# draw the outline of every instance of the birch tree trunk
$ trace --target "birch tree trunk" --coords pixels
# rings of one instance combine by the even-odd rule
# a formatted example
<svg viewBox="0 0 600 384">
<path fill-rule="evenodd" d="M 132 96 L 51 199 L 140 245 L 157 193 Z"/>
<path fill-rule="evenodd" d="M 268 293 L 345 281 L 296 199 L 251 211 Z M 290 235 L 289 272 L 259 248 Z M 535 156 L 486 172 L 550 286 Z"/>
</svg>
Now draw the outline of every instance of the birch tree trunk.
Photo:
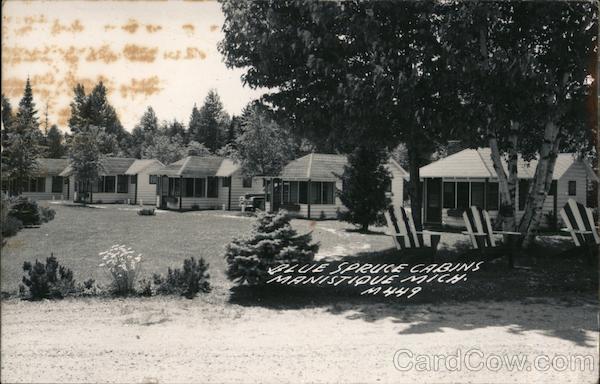
<svg viewBox="0 0 600 384">
<path fill-rule="evenodd" d="M 511 144 L 509 151 L 508 166 L 508 176 L 505 171 L 502 162 L 501 154 L 499 149 L 496 134 L 489 128 L 488 138 L 493 166 L 498 178 L 500 196 L 501 200 L 499 212 L 499 219 L 502 223 L 503 230 L 512 231 L 516 231 L 516 215 L 515 194 L 518 177 L 517 164 L 518 157 L 517 150 L 518 138 L 517 134 L 518 130 L 518 124 L 513 122 L 511 125 L 511 134 L 509 139 Z"/>
<path fill-rule="evenodd" d="M 412 139 L 407 148 L 409 159 L 409 193 L 411 205 L 411 212 L 415 226 L 416 226 L 417 230 L 422 230 L 422 195 L 420 179 L 420 161 L 417 146 Z"/>
<path fill-rule="evenodd" d="M 552 120 L 546 123 L 544 134 L 544 139 L 533 179 L 529 191 L 524 209 L 524 213 L 519 225 L 519 231 L 525 235 L 523 246 L 527 247 L 531 246 L 535 237 L 535 233 L 543 216 L 543 205 L 550 189 L 555 164 L 558 152 L 560 142 L 558 125 Z"/>
</svg>

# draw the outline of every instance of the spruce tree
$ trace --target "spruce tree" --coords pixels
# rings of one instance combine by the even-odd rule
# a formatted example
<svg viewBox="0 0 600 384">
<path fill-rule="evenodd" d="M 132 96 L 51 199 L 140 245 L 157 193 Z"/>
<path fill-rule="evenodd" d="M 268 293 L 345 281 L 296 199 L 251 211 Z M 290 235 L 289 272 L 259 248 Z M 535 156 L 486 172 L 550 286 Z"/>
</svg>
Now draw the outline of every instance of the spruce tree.
<svg viewBox="0 0 600 384">
<path fill-rule="evenodd" d="M 389 200 L 386 196 L 386 187 L 391 181 L 390 174 L 386 167 L 388 156 L 387 152 L 380 149 L 358 146 L 348 157 L 348 165 L 344 166 L 344 171 L 341 176 L 343 188 L 339 195 L 341 201 L 348 211 L 341 213 L 341 219 L 358 226 L 362 232 L 366 232 L 369 225 L 375 223 L 379 214 L 389 206 Z"/>
<path fill-rule="evenodd" d="M 9 99 L 2 93 L 1 100 L 2 98 L 1 105 L 1 111 L 2 133 L 2 141 L 7 140 L 7 136 L 10 131 L 12 124 L 14 120 L 14 117 L 11 104 Z"/>
<path fill-rule="evenodd" d="M 63 142 L 64 136 L 60 131 L 57 126 L 53 124 L 48 131 L 46 139 L 47 145 L 48 143 L 47 157 L 52 158 L 60 158 L 64 156 L 66 152 L 65 144 L 64 146 Z"/>
<path fill-rule="evenodd" d="M 222 146 L 222 142 L 225 135 L 226 125 L 228 117 L 224 109 L 220 98 L 215 90 L 210 90 L 205 99 L 204 103 L 199 112 L 200 114 L 200 121 L 198 130 L 196 135 L 195 140 L 203 144 L 213 152 L 215 152 Z"/>
<path fill-rule="evenodd" d="M 11 193 L 20 194 L 23 190 L 23 186 L 30 178 L 34 176 L 37 169 L 37 163 L 36 159 L 40 153 L 40 144 L 42 137 L 37 116 L 37 112 L 33 98 L 33 92 L 28 78 L 27 80 L 23 96 L 20 101 L 18 110 L 16 116 L 11 124 L 9 132 L 5 133 L 6 139 L 3 138 L 1 160 L 3 177 L 11 181 Z M 8 120 L 8 113 L 6 117 Z"/>
<path fill-rule="evenodd" d="M 202 143 L 205 138 L 202 135 L 201 128 L 202 130 L 201 121 L 201 115 L 199 110 L 195 104 L 194 104 L 190 118 L 188 126 L 188 130 L 189 136 L 190 141 L 194 141 Z"/>
<path fill-rule="evenodd" d="M 312 243 L 311 233 L 300 235 L 290 226 L 290 218 L 285 211 L 281 210 L 276 213 L 260 213 L 255 224 L 252 234 L 248 237 L 235 238 L 227 247 L 225 257 L 228 265 L 227 274 L 228 278 L 240 285 L 244 284 L 255 285 L 265 283 L 270 275 L 268 273 L 269 269 L 283 264 L 306 263 L 312 262 L 319 247 L 319 243 Z"/>
</svg>

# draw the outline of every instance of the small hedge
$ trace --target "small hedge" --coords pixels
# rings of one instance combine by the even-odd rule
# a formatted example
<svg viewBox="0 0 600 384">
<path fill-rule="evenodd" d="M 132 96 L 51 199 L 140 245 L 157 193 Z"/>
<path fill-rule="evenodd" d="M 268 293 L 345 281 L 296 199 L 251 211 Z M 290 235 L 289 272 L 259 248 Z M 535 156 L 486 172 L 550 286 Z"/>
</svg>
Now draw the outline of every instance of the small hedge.
<svg viewBox="0 0 600 384">
<path fill-rule="evenodd" d="M 52 255 L 46 259 L 45 264 L 36 260 L 33 264 L 27 261 L 23 265 L 23 271 L 27 273 L 22 280 L 29 291 L 29 299 L 34 300 L 63 298 L 67 295 L 75 292 L 75 283 L 72 271 L 64 266 L 60 266 L 56 258 Z"/>
<path fill-rule="evenodd" d="M 143 208 L 137 211 L 137 213 L 138 215 L 143 216 L 154 216 L 155 214 L 155 209 L 153 208 Z"/>
<path fill-rule="evenodd" d="M 174 269 L 168 268 L 167 275 L 163 276 L 159 274 L 154 274 L 153 278 L 153 282 L 156 287 L 156 293 L 166 295 L 172 294 L 181 295 L 191 299 L 201 292 L 209 292 L 211 288 L 208 280 L 210 276 L 207 272 L 208 266 L 202 257 L 198 261 L 193 258 L 184 259 L 183 269 Z M 143 291 L 147 291 L 147 287 L 143 287 Z"/>
</svg>

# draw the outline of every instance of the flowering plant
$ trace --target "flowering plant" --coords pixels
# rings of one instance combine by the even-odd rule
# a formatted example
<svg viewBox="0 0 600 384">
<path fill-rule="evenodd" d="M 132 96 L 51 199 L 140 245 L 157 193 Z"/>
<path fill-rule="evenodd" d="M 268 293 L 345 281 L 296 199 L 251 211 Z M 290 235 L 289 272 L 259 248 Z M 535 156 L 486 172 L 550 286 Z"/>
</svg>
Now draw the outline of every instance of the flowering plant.
<svg viewBox="0 0 600 384">
<path fill-rule="evenodd" d="M 115 244 L 109 250 L 98 253 L 102 260 L 99 266 L 107 269 L 112 279 L 113 289 L 116 294 L 123 295 L 134 292 L 134 286 L 136 278 L 139 273 L 142 259 L 142 254 L 137 254 L 131 247 Z"/>
</svg>

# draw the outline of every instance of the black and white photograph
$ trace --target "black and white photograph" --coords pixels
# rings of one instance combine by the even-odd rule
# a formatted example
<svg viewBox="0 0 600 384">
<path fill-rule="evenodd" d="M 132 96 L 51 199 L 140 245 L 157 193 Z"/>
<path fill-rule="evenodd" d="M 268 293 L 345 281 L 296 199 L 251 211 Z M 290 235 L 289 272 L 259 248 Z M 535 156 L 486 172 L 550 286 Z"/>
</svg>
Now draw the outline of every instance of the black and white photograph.
<svg viewBox="0 0 600 384">
<path fill-rule="evenodd" d="M 600 3 L 596 0 L 321 0 L 215 0 L 211 1 L 1 0 L 0 383 L 255 383 L 600 384 L 599 256 L 600 252 L 599 89 L 598 47 Z"/>
</svg>

